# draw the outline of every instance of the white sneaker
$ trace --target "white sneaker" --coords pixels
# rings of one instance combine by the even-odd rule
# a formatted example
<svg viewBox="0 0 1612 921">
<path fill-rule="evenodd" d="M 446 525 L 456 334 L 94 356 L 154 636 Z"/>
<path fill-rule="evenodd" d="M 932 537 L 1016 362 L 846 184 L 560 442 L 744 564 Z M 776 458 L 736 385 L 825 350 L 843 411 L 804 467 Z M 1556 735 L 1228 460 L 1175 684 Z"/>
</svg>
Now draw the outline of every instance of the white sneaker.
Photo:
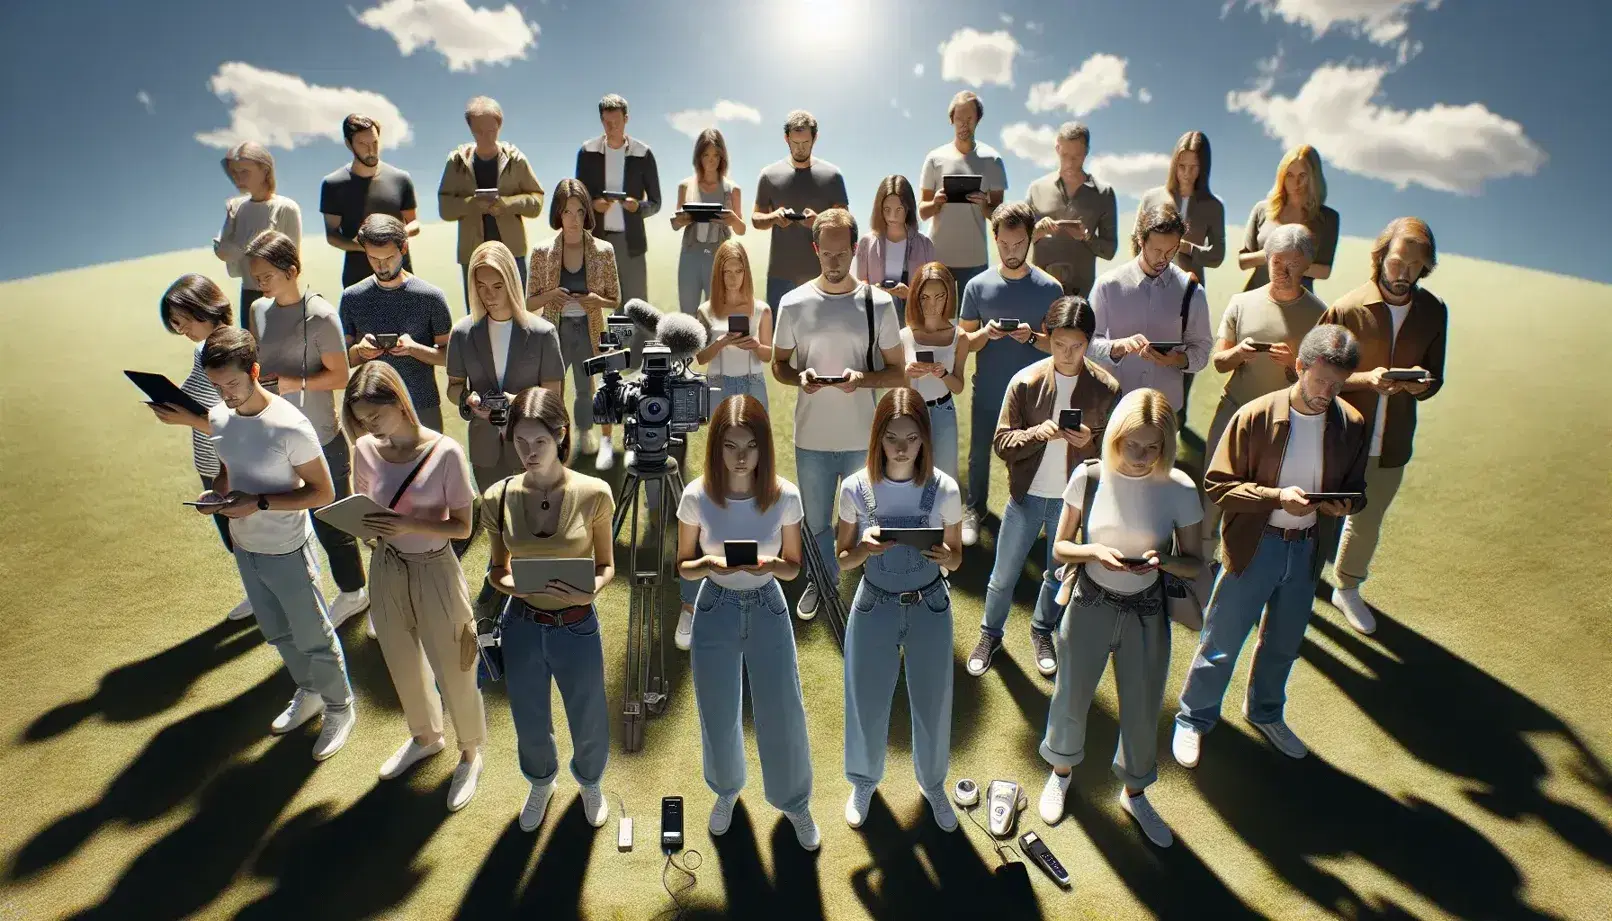
<svg viewBox="0 0 1612 921">
<path fill-rule="evenodd" d="M 595 465 L 598 470 L 607 470 L 614 466 L 614 448 L 612 440 L 603 439 L 596 454 Z"/>
<path fill-rule="evenodd" d="M 1282 719 L 1269 723 L 1250 722 L 1265 735 L 1275 748 L 1290 758 L 1301 759 L 1307 756 L 1308 750 L 1304 743 L 1292 731 Z"/>
<path fill-rule="evenodd" d="M 229 621 L 238 621 L 247 619 L 253 616 L 254 610 L 249 599 L 244 599 L 228 612 L 226 616 Z"/>
<path fill-rule="evenodd" d="M 583 803 L 584 815 L 590 825 L 596 828 L 604 825 L 608 816 L 608 803 L 599 785 L 582 786 L 581 791 Z"/>
<path fill-rule="evenodd" d="M 470 762 L 460 762 L 454 770 L 448 796 L 448 812 L 456 812 L 468 804 L 475 794 L 483 765 L 482 754 L 478 751 Z"/>
<path fill-rule="evenodd" d="M 518 823 L 522 831 L 534 832 L 542 823 L 554 791 L 554 783 L 542 785 L 533 784 L 528 797 L 519 815 Z"/>
<path fill-rule="evenodd" d="M 338 628 L 349 619 L 369 607 L 370 600 L 365 587 L 351 592 L 341 592 L 330 605 L 330 617 L 333 627 Z"/>
<path fill-rule="evenodd" d="M 1335 588 L 1331 594 L 1331 604 L 1342 612 L 1351 626 L 1357 631 L 1363 634 L 1372 634 L 1376 628 L 1375 618 L 1368 606 L 1363 600 L 1358 587 L 1345 589 Z"/>
<path fill-rule="evenodd" d="M 979 524 L 977 512 L 971 508 L 965 508 L 961 526 L 961 536 L 963 547 L 973 546 L 977 543 Z"/>
<path fill-rule="evenodd" d="M 321 696 L 298 688 L 285 710 L 271 722 L 271 732 L 277 735 L 291 732 L 324 712 L 325 704 Z"/>
<path fill-rule="evenodd" d="M 854 784 L 850 795 L 845 805 L 844 816 L 848 825 L 853 828 L 859 828 L 865 822 L 870 805 L 872 795 L 877 787 Z"/>
<path fill-rule="evenodd" d="M 377 636 L 372 613 L 366 615 L 365 622 L 365 632 L 367 637 L 372 640 L 377 638 Z"/>
<path fill-rule="evenodd" d="M 690 649 L 692 641 L 692 628 L 695 612 L 693 608 L 685 606 L 681 609 L 674 636 L 674 641 L 677 648 L 686 651 Z"/>
<path fill-rule="evenodd" d="M 1123 787 L 1120 792 L 1120 804 L 1123 810 L 1133 817 L 1140 826 L 1147 838 L 1155 845 L 1162 848 L 1171 846 L 1173 842 L 1173 834 L 1168 826 L 1147 799 L 1144 792 L 1133 796 Z"/>
<path fill-rule="evenodd" d="M 416 763 L 444 751 L 446 741 L 440 737 L 429 745 L 420 745 L 412 736 L 380 767 L 380 779 L 385 780 L 395 779 Z"/>
<path fill-rule="evenodd" d="M 714 836 L 719 836 L 727 832 L 731 825 L 734 809 L 738 798 L 737 794 L 718 796 L 710 814 L 708 826 L 710 833 Z"/>
<path fill-rule="evenodd" d="M 351 703 L 345 710 L 333 713 L 327 711 L 320 732 L 313 749 L 313 756 L 316 761 L 326 760 L 338 752 L 346 743 L 356 722 L 356 703 Z"/>
<path fill-rule="evenodd" d="M 1051 772 L 1039 800 L 1039 813 L 1044 822 L 1049 825 L 1056 825 L 1064 817 L 1066 794 L 1072 780 L 1072 774 L 1062 775 Z"/>
<path fill-rule="evenodd" d="M 936 823 L 943 831 L 952 832 L 958 828 L 958 818 L 949 801 L 946 794 L 943 790 L 938 792 L 922 791 L 922 795 L 929 804 Z"/>
<path fill-rule="evenodd" d="M 809 811 L 794 812 L 785 814 L 793 826 L 799 843 L 805 851 L 816 851 L 820 847 L 821 839 L 819 829 Z"/>
<path fill-rule="evenodd" d="M 805 590 L 797 603 L 796 610 L 796 617 L 803 621 L 812 620 L 817 615 L 820 599 L 816 585 L 809 582 Z"/>
<path fill-rule="evenodd" d="M 1195 729 L 1183 726 L 1178 723 L 1175 726 L 1172 741 L 1172 754 L 1177 763 L 1186 768 L 1194 768 L 1198 765 L 1201 755 L 1202 734 Z"/>
<path fill-rule="evenodd" d="M 596 454 L 600 449 L 600 439 L 598 430 L 590 428 L 583 436 L 580 448 L 582 454 Z"/>
</svg>

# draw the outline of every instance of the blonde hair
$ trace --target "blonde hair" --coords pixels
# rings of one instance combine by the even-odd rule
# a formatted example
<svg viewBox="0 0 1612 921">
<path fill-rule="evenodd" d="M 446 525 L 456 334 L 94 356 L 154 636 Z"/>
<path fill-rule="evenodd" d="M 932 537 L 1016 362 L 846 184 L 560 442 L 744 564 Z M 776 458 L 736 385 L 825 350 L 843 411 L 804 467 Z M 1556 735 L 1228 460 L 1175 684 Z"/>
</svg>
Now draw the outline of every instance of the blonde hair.
<svg viewBox="0 0 1612 921">
<path fill-rule="evenodd" d="M 227 176 L 232 162 L 241 161 L 256 163 L 265 169 L 267 189 L 271 195 L 278 193 L 275 172 L 275 161 L 271 152 L 262 144 L 252 141 L 244 141 L 228 149 L 222 159 L 222 166 Z"/>
<path fill-rule="evenodd" d="M 731 306 L 726 299 L 725 266 L 732 261 L 736 261 L 743 267 L 745 279 L 742 288 L 740 304 L 753 307 L 755 298 L 754 293 L 753 273 L 747 251 L 737 239 L 730 238 L 719 246 L 714 256 L 709 301 L 712 316 L 719 319 L 727 317 Z M 759 330 L 755 330 L 754 334 L 759 335 Z"/>
<path fill-rule="evenodd" d="M 1320 155 L 1313 146 L 1306 144 L 1294 148 L 1285 154 L 1278 166 L 1274 185 L 1267 198 L 1267 219 L 1274 224 L 1287 203 L 1285 181 L 1289 170 L 1299 159 L 1303 159 L 1310 171 L 1309 194 L 1307 200 L 1301 203 L 1305 223 L 1318 219 L 1326 199 L 1326 188 Z"/>
<path fill-rule="evenodd" d="M 355 442 L 367 431 L 355 414 L 356 403 L 397 406 L 411 426 L 420 427 L 420 421 L 404 383 L 398 373 L 390 364 L 380 361 L 369 361 L 359 367 L 348 381 L 342 401 L 341 427 L 350 441 Z"/>
<path fill-rule="evenodd" d="M 500 241 L 488 241 L 479 245 L 474 251 L 466 267 L 469 292 L 469 309 L 472 322 L 479 322 L 488 312 L 481 299 L 475 276 L 478 267 L 487 266 L 498 272 L 504 283 L 506 293 L 513 303 L 513 318 L 521 325 L 526 325 L 528 314 L 514 256 L 505 244 Z"/>
<path fill-rule="evenodd" d="M 1105 430 L 1102 448 L 1102 463 L 1106 474 L 1116 472 L 1125 437 L 1143 428 L 1153 428 L 1161 433 L 1162 441 L 1160 453 L 1149 475 L 1158 478 L 1168 478 L 1174 467 L 1177 449 L 1177 416 L 1167 399 L 1158 389 L 1140 388 L 1125 395 L 1114 408 Z"/>
</svg>

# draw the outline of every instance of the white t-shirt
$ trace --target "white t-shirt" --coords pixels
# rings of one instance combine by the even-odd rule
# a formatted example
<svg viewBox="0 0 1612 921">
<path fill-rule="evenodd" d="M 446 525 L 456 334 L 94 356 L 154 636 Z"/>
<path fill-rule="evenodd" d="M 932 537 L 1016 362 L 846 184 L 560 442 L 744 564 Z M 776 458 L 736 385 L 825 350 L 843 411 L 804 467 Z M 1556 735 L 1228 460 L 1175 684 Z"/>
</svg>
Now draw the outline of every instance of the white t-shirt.
<svg viewBox="0 0 1612 921">
<path fill-rule="evenodd" d="M 1030 495 L 1042 498 L 1054 498 L 1064 495 L 1069 480 L 1066 445 L 1060 438 L 1046 443 L 1037 471 L 1028 489 Z M 1066 376 L 1054 371 L 1055 393 L 1053 408 L 1055 422 L 1059 410 L 1070 407 L 1073 390 L 1078 380 L 1078 376 Z M 1024 375 L 1023 370 L 1016 377 Z"/>
<path fill-rule="evenodd" d="M 1295 486 L 1308 492 L 1320 491 L 1322 479 L 1323 438 L 1327 413 L 1307 415 L 1289 407 L 1289 437 L 1277 483 L 1278 488 Z M 1278 508 L 1269 515 L 1268 524 L 1285 529 L 1304 529 L 1316 524 L 1317 514 L 1313 512 L 1301 517 L 1292 516 L 1282 509 Z"/>
<path fill-rule="evenodd" d="M 241 416 L 220 402 L 209 413 L 216 452 L 228 471 L 229 489 L 256 495 L 271 495 L 293 491 L 304 484 L 294 468 L 324 456 L 312 423 L 291 403 L 276 395 L 270 395 L 267 407 L 255 416 Z M 247 517 L 230 520 L 231 536 L 236 546 L 248 552 L 271 555 L 290 554 L 303 546 L 312 534 L 311 517 L 306 510 L 289 511 L 257 511 Z"/>
<path fill-rule="evenodd" d="M 612 148 L 607 142 L 603 145 L 605 164 L 605 190 L 612 192 L 624 192 L 624 172 L 628 143 L 624 142 L 620 149 Z M 612 201 L 604 215 L 603 230 L 608 233 L 625 233 L 625 213 L 621 203 Z"/>
<path fill-rule="evenodd" d="M 1085 516 L 1085 542 L 1110 546 L 1125 556 L 1140 557 L 1150 550 L 1168 553 L 1175 529 L 1202 522 L 1203 508 L 1191 477 L 1179 469 L 1172 469 L 1168 479 L 1153 477 L 1129 477 L 1108 469 L 1101 472 L 1091 510 L 1083 510 L 1089 465 L 1080 464 L 1070 479 L 1062 497 L 1067 509 L 1082 511 Z M 1157 571 L 1145 575 L 1110 571 L 1099 563 L 1085 563 L 1086 573 L 1101 587 L 1119 594 L 1132 594 L 1146 589 L 1160 577 Z"/>
<path fill-rule="evenodd" d="M 933 241 L 936 260 L 953 268 L 983 266 L 989 263 L 985 219 L 979 208 L 968 201 L 950 201 L 931 219 L 929 234 Z M 920 188 L 942 191 L 944 175 L 981 175 L 981 192 L 1005 191 L 1007 187 L 1005 168 L 998 152 L 986 144 L 976 141 L 973 151 L 967 155 L 960 153 L 952 141 L 934 149 L 926 157 L 921 171 Z"/>
<path fill-rule="evenodd" d="M 794 351 L 790 366 L 799 372 L 809 368 L 824 376 L 838 375 L 850 370 L 866 371 L 867 323 L 863 294 L 865 286 L 843 295 L 827 295 L 811 282 L 783 296 L 776 314 L 775 347 Z M 834 387 L 826 387 L 812 395 L 799 392 L 795 409 L 795 442 L 801 448 L 824 451 L 866 451 L 876 405 L 873 390 L 864 388 L 850 394 Z M 901 342 L 892 300 L 888 293 L 874 287 L 872 297 L 877 352 L 895 347 Z"/>
<path fill-rule="evenodd" d="M 1379 395 L 1376 411 L 1370 451 L 1370 457 L 1380 457 L 1387 409 L 1387 395 Z M 1400 331 L 1410 308 L 1409 304 L 1402 306 L 1386 305 L 1390 311 L 1393 331 L 1390 343 L 1390 367 L 1394 366 L 1393 349 Z"/>
<path fill-rule="evenodd" d="M 495 367 L 495 371 L 500 387 L 503 385 L 511 339 L 513 321 L 499 321 L 489 318 L 488 323 L 489 338 Z"/>
<path fill-rule="evenodd" d="M 886 479 L 874 485 L 873 491 L 879 517 L 885 520 L 898 517 L 909 517 L 919 514 L 924 486 L 911 481 L 896 482 Z M 963 509 L 960 490 L 955 479 L 939 469 L 934 469 L 931 474 L 938 482 L 934 505 L 925 527 L 942 527 L 961 522 Z M 869 476 L 865 468 L 842 480 L 838 504 L 840 520 L 857 523 L 863 529 L 873 525 L 873 520 L 862 500 L 861 491 Z"/>
<path fill-rule="evenodd" d="M 727 499 L 725 509 L 710 498 L 701 477 L 685 485 L 678 511 L 678 521 L 700 527 L 699 544 L 701 553 L 723 557 L 725 540 L 753 540 L 757 542 L 759 556 L 777 556 L 781 550 L 781 528 L 799 524 L 803 521 L 803 508 L 798 487 L 780 478 L 780 497 L 764 512 L 760 511 L 755 498 Z M 752 573 L 738 573 L 727 575 L 713 573 L 707 577 L 720 586 L 737 590 L 748 590 L 761 587 L 771 580 L 771 576 Z"/>
<path fill-rule="evenodd" d="M 935 361 L 949 369 L 953 366 L 957 337 L 957 328 L 953 329 L 952 344 L 945 346 L 935 346 L 917 343 L 911 327 L 903 327 L 899 333 L 907 363 L 916 361 L 916 352 L 921 349 L 934 352 Z M 950 393 L 942 379 L 930 375 L 908 383 L 927 401 L 934 401 Z"/>
<path fill-rule="evenodd" d="M 884 272 L 882 278 L 871 278 L 866 280 L 875 283 L 886 280 L 900 280 L 905 268 L 908 240 L 904 239 L 898 242 L 892 242 L 887 239 L 885 243 Z"/>
<path fill-rule="evenodd" d="M 748 351 L 730 346 L 722 349 L 714 356 L 707 369 L 709 375 L 740 377 L 765 374 L 766 368 L 754 351 Z M 754 301 L 750 317 L 751 336 L 757 336 L 766 317 L 772 312 L 764 301 Z M 727 334 L 729 328 L 728 317 L 713 317 L 710 335 L 713 340 Z M 708 302 L 700 309 L 709 311 Z"/>
</svg>

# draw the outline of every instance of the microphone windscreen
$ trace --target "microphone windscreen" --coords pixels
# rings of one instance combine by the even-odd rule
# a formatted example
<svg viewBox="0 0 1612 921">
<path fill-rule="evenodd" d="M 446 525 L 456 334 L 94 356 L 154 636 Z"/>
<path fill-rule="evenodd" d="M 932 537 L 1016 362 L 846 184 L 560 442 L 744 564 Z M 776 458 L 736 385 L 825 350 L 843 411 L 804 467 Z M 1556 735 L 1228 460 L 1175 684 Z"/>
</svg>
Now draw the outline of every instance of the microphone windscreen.
<svg viewBox="0 0 1612 921">
<path fill-rule="evenodd" d="M 642 299 L 634 298 L 627 301 L 623 308 L 623 313 L 631 319 L 635 325 L 652 334 L 653 334 L 664 315 L 657 309 Z"/>
<path fill-rule="evenodd" d="M 673 357 L 682 360 L 689 358 L 707 346 L 705 327 L 694 317 L 679 313 L 662 315 L 655 337 L 666 347 Z"/>
</svg>

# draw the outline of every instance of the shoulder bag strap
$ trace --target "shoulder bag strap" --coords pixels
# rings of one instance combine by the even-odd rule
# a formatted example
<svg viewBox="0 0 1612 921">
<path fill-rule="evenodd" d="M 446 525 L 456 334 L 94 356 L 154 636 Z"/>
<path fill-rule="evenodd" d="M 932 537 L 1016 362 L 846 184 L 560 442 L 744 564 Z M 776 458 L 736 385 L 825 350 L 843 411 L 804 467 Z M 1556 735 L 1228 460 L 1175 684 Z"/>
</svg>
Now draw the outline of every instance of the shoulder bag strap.
<svg viewBox="0 0 1612 921">
<path fill-rule="evenodd" d="M 499 502 L 499 518 L 500 538 L 508 533 L 507 522 L 507 493 L 509 486 L 509 477 L 503 481 L 503 489 L 501 490 Z"/>
<path fill-rule="evenodd" d="M 394 509 L 412 483 L 423 468 L 429 461 L 440 443 L 443 436 L 439 436 L 432 443 L 425 454 L 399 486 L 388 505 L 388 509 Z"/>
<path fill-rule="evenodd" d="M 1081 542 L 1085 543 L 1089 542 L 1089 536 L 1086 532 L 1086 524 L 1100 479 L 1101 465 L 1100 460 L 1090 459 L 1082 462 L 1086 472 L 1086 480 L 1081 515 L 1081 521 L 1076 532 Z"/>
<path fill-rule="evenodd" d="M 859 485 L 859 492 L 867 511 L 871 523 L 876 526 L 878 523 L 875 498 L 871 483 L 865 480 Z"/>
<path fill-rule="evenodd" d="M 874 305 L 871 285 L 865 284 L 863 287 L 868 339 L 866 358 L 865 364 L 868 371 L 882 370 L 875 366 L 875 358 L 878 353 L 876 342 L 874 311 Z"/>
<path fill-rule="evenodd" d="M 1182 340 L 1186 341 L 1188 321 L 1191 299 L 1198 286 L 1197 282 L 1189 277 L 1182 300 L 1180 310 L 1180 318 L 1182 333 Z"/>
</svg>

